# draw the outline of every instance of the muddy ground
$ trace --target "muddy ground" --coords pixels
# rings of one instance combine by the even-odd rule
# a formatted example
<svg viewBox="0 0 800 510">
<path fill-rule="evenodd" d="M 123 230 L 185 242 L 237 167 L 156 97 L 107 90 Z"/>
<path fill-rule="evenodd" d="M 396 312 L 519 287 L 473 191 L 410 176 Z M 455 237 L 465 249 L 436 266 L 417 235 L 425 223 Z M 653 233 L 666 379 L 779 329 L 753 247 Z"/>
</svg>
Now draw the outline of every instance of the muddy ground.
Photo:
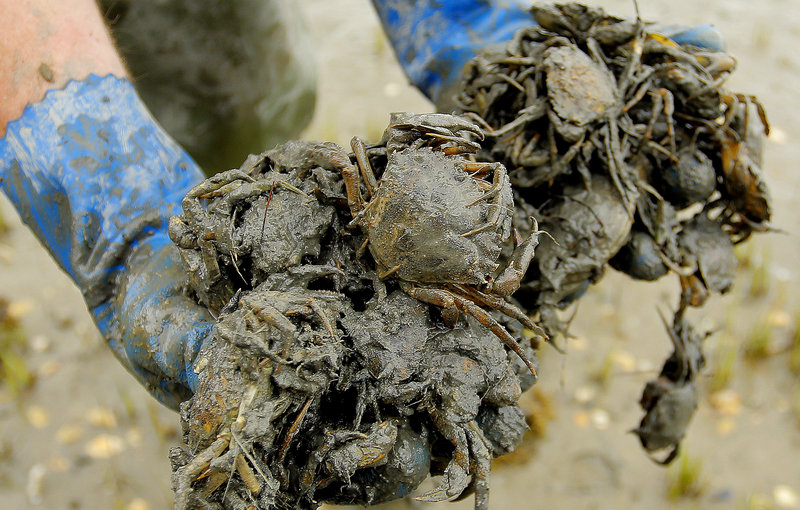
<svg viewBox="0 0 800 510">
<path fill-rule="evenodd" d="M 794 170 L 800 158 L 800 85 L 800 8 L 794 0 L 717 0 L 701 10 L 696 0 L 639 1 L 643 18 L 686 24 L 712 22 L 721 30 L 740 66 L 729 83 L 733 89 L 758 95 L 768 110 L 774 132 L 767 143 L 765 167 L 774 202 L 774 223 L 785 232 L 759 236 L 739 251 L 742 267 L 732 292 L 693 316 L 702 327 L 717 331 L 707 342 L 709 361 L 703 381 L 704 397 L 684 443 L 684 454 L 669 470 L 655 465 L 643 454 L 634 435 L 626 433 L 641 418 L 637 402 L 643 383 L 651 377 L 671 349 L 656 310 L 667 310 L 676 303 L 677 285 L 671 278 L 656 284 L 636 283 L 612 271 L 580 301 L 566 357 L 544 347 L 537 391 L 524 398 L 545 402 L 554 415 L 542 439 L 509 462 L 495 465 L 492 476 L 491 508 L 614 509 L 639 508 L 800 508 L 800 375 L 791 371 L 792 344 L 800 316 L 800 225 L 795 197 L 800 195 L 800 174 Z M 178 416 L 153 401 L 115 361 L 92 324 L 78 291 L 17 219 L 8 201 L 1 198 L 0 212 L 10 230 L 0 238 L 0 297 L 12 302 L 11 312 L 20 319 L 27 344 L 25 365 L 36 378 L 33 386 L 16 399 L 0 387 L 0 509 L 169 509 L 171 502 L 167 449 L 178 441 Z M 380 135 L 391 111 L 427 111 L 432 106 L 405 82 L 367 0 L 303 0 L 303 9 L 317 44 L 320 86 L 316 117 L 304 137 L 346 143 L 353 134 L 372 140 Z M 394 503 L 386 508 L 471 508 L 471 499 L 455 504 Z M 591 2 L 628 16 L 633 8 L 627 0 Z"/>
</svg>

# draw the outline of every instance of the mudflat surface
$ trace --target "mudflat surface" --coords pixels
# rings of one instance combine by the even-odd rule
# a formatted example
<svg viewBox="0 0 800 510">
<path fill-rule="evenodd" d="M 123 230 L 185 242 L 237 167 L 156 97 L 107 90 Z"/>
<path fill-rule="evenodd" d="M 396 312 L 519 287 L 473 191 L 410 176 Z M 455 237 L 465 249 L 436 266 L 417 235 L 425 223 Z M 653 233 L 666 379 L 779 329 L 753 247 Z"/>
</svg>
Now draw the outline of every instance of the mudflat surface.
<svg viewBox="0 0 800 510">
<path fill-rule="evenodd" d="M 651 378 L 671 349 L 657 312 L 675 305 L 678 289 L 673 277 L 655 284 L 637 283 L 612 271 L 580 301 L 565 356 L 544 347 L 536 393 L 550 404 L 555 417 L 547 423 L 545 436 L 511 462 L 496 463 L 492 473 L 491 508 L 612 509 L 641 508 L 800 508 L 800 377 L 789 369 L 790 348 L 800 316 L 799 212 L 794 199 L 800 192 L 800 175 L 794 168 L 800 159 L 799 80 L 800 76 L 800 9 L 793 0 L 717 0 L 704 7 L 692 0 L 639 1 L 643 18 L 671 23 L 714 23 L 725 37 L 739 67 L 729 82 L 730 89 L 759 96 L 767 109 L 774 132 L 765 147 L 765 169 L 774 204 L 774 223 L 785 232 L 757 236 L 739 251 L 741 266 L 733 291 L 692 316 L 700 327 L 717 331 L 705 344 L 709 359 L 702 384 L 704 394 L 683 446 L 685 457 L 666 470 L 649 461 L 629 431 L 642 416 L 637 403 L 644 382 Z M 116 508 L 134 510 L 171 508 L 167 449 L 178 441 L 178 416 L 156 403 L 113 358 L 93 326 L 79 293 L 20 222 L 3 196 L 0 211 L 11 231 L 0 238 L 0 296 L 13 303 L 27 338 L 26 366 L 36 375 L 35 385 L 15 400 L 0 388 L 0 507 L 11 509 Z M 304 138 L 347 143 L 354 134 L 371 141 L 379 137 L 392 111 L 428 111 L 433 107 L 405 81 L 367 0 L 303 0 L 303 11 L 314 36 L 321 83 L 316 115 Z M 679 478 L 681 463 L 699 465 L 694 485 L 670 500 L 670 485 Z M 391 503 L 384 508 L 472 508 L 470 499 L 455 504 Z M 632 15 L 632 4 L 626 0 L 590 2 L 622 15 Z M 752 331 L 766 330 L 767 349 L 758 356 L 745 354 L 758 351 Z M 733 375 L 720 391 L 726 370 Z"/>
</svg>

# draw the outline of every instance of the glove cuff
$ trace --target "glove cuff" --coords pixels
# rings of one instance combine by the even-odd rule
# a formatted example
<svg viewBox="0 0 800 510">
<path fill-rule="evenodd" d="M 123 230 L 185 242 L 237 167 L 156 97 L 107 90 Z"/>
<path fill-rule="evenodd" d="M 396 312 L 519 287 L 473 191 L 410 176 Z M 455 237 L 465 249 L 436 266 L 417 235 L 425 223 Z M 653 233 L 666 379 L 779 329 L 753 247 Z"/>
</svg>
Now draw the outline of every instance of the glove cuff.
<svg viewBox="0 0 800 510">
<path fill-rule="evenodd" d="M 439 102 L 441 94 L 457 82 L 466 63 L 477 54 L 485 50 L 487 46 L 508 41 L 520 29 L 535 23 L 526 3 L 520 0 L 506 0 L 498 2 L 483 0 L 467 0 L 456 2 L 442 2 L 438 0 L 416 0 L 404 2 L 385 0 L 372 0 L 382 22 L 385 32 L 392 43 L 396 55 L 410 81 L 435 103 Z"/>
<path fill-rule="evenodd" d="M 163 402 L 176 386 L 192 387 L 185 369 L 193 359 L 194 341 L 167 335 L 185 321 L 155 309 L 166 300 L 181 298 L 183 276 L 178 256 L 167 235 L 169 217 L 177 212 L 182 198 L 193 185 L 204 179 L 198 167 L 155 121 L 127 79 L 91 75 L 83 81 L 71 81 L 62 89 L 49 91 L 42 101 L 28 106 L 20 118 L 8 124 L 5 136 L 0 142 L 0 184 L 26 224 L 80 288 L 96 324 L 118 358 Z M 155 266 L 150 260 L 163 262 Z"/>
</svg>

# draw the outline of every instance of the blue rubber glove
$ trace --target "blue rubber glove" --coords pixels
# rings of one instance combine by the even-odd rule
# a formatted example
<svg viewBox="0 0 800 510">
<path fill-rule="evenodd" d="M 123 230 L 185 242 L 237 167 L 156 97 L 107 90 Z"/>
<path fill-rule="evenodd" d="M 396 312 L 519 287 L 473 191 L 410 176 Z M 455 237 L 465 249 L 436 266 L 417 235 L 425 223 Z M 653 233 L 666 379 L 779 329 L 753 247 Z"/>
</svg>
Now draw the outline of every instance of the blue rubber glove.
<svg viewBox="0 0 800 510">
<path fill-rule="evenodd" d="M 463 69 L 467 62 L 479 53 L 503 46 L 519 29 L 536 24 L 529 10 L 531 3 L 520 0 L 372 0 L 397 57 L 411 83 L 438 106 L 447 106 L 447 92 L 457 87 Z M 700 25 L 695 27 L 654 25 L 657 31 L 681 44 L 692 44 L 714 50 L 722 50 L 724 45 L 718 31 L 712 25 Z"/>
<path fill-rule="evenodd" d="M 102 78 L 93 75 L 83 81 L 72 81 L 62 90 L 50 90 L 43 101 L 28 106 L 20 118 L 8 124 L 6 134 L 0 141 L 0 184 L 22 218 L 83 293 L 88 309 L 115 355 L 159 401 L 174 409 L 193 394 L 196 380 L 191 364 L 214 323 L 208 312 L 183 294 L 185 276 L 178 252 L 167 235 L 168 218 L 178 211 L 181 200 L 188 189 L 204 178 L 192 159 L 157 125 L 128 80 L 109 76 Z"/>
</svg>

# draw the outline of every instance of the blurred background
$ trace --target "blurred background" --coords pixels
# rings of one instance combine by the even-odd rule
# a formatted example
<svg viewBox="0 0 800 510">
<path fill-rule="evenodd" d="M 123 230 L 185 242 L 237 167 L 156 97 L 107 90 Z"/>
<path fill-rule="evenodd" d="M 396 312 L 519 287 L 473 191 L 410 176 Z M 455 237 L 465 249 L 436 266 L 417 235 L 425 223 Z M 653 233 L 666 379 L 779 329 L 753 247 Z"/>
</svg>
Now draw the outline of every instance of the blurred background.
<svg viewBox="0 0 800 510">
<path fill-rule="evenodd" d="M 540 383 L 522 397 L 533 429 L 517 453 L 495 462 L 491 484 L 491 508 L 610 509 L 765 509 L 800 508 L 800 312 L 799 215 L 800 173 L 794 169 L 800 159 L 800 6 L 793 0 L 711 0 L 700 5 L 696 0 L 638 1 L 642 18 L 668 23 L 714 23 L 722 33 L 739 66 L 727 85 L 734 91 L 757 95 L 768 111 L 773 130 L 765 148 L 764 171 L 772 193 L 775 225 L 783 232 L 758 235 L 737 249 L 740 267 L 733 290 L 691 316 L 700 329 L 715 331 L 705 344 L 708 361 L 701 385 L 703 397 L 677 460 L 666 469 L 648 460 L 634 435 L 627 433 L 641 418 L 638 401 L 644 382 L 653 377 L 672 348 L 657 311 L 669 312 L 678 300 L 677 278 L 667 277 L 656 283 L 635 282 L 611 270 L 579 303 L 566 356 L 545 346 L 541 353 Z M 5 197 L 0 197 L 0 464 L 0 508 L 160 510 L 172 508 L 167 449 L 180 441 L 178 416 L 153 400 L 113 358 L 91 321 L 78 291 L 21 223 Z M 302 138 L 334 141 L 346 146 L 353 135 L 377 141 L 392 111 L 432 111 L 432 105 L 406 82 L 368 0 L 300 0 L 299 4 L 313 41 L 318 83 L 316 111 Z M 470 498 L 457 504 L 389 503 L 386 508 L 468 509 L 474 504 Z M 627 0 L 587 1 L 627 18 L 633 16 L 633 3 Z"/>
</svg>

